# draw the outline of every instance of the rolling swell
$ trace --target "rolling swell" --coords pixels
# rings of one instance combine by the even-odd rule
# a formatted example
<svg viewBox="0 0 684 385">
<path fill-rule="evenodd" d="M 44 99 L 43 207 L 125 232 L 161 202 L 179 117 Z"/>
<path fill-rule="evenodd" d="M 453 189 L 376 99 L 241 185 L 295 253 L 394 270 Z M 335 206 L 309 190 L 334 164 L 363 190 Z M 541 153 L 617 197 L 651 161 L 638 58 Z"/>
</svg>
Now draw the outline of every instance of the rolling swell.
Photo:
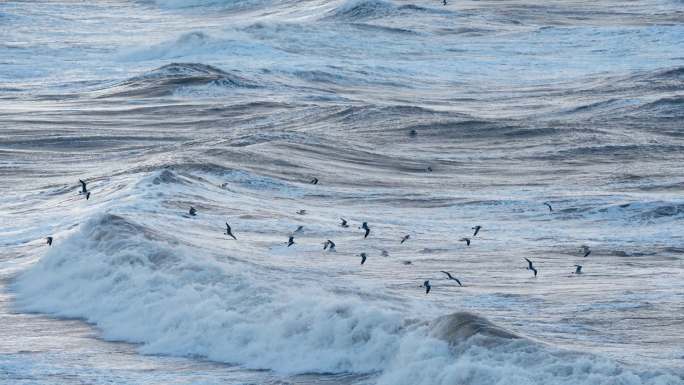
<svg viewBox="0 0 684 385">
<path fill-rule="evenodd" d="M 637 90 L 643 93 L 644 90 L 661 91 L 675 91 L 684 90 L 684 67 L 676 67 L 672 68 L 647 71 L 640 71 L 628 76 L 610 79 L 604 85 L 607 90 L 613 91 Z"/>
<path fill-rule="evenodd" d="M 563 131 L 550 127 L 523 127 L 514 122 L 474 119 L 465 117 L 465 119 L 414 125 L 407 127 L 406 130 L 415 130 L 422 135 L 444 139 L 451 138 L 466 138 L 476 140 L 499 139 L 520 139 L 522 140 L 555 135 Z"/>
<path fill-rule="evenodd" d="M 534 156 L 534 159 L 561 161 L 586 162 L 597 162 L 601 161 L 610 163 L 614 162 L 618 159 L 627 160 L 632 160 L 636 157 L 640 156 L 647 159 L 656 159 L 669 156 L 673 154 L 679 153 L 684 150 L 684 146 L 671 144 L 598 144 L 593 146 L 579 146 L 572 148 L 560 150 Z"/>
<path fill-rule="evenodd" d="M 181 361 L 132 355 L 129 351 L 191 357 L 229 363 L 236 376 L 207 378 L 206 383 L 336 383 L 339 376 L 364 376 L 344 384 L 417 385 L 551 384 L 681 384 L 681 288 L 678 268 L 682 259 L 681 143 L 681 64 L 681 27 L 664 25 L 682 17 L 662 3 L 632 2 L 624 7 L 488 2 L 412 4 L 408 1 L 174 0 L 72 3 L 56 0 L 38 15 L 27 2 L 0 3 L 0 11 L 30 16 L 11 20 L 2 66 L 9 96 L 0 118 L 5 201 L 9 227 L 0 228 L 7 255 L 0 258 L 2 272 L 17 256 L 21 273 L 9 294 L 22 309 L 85 319 L 98 326 L 105 338 L 141 343 L 124 354 L 136 361 Z M 111 364 L 109 357 L 65 364 L 73 352 L 67 345 L 62 353 L 19 357 L 20 370 L 35 362 L 73 373 L 88 384 L 94 369 Z M 140 375 L 182 381 L 193 369 L 175 364 Z M 478 223 L 484 227 L 470 248 L 456 241 Z M 87 179 L 94 195 L 87 201 L 77 194 L 77 178 Z M 523 256 L 532 258 L 542 271 L 537 279 L 525 270 Z M 288 232 L 304 224 L 295 247 L 284 247 Z M 450 270 L 465 282 L 463 288 L 444 279 L 439 270 Z M 374 231 L 363 241 L 356 226 L 367 219 Z M 321 252 L 321 240 L 337 241 L 337 253 Z M 233 226 L 237 241 L 222 235 L 226 220 Z M 584 243 L 593 248 L 586 260 L 575 250 Z M 430 278 L 434 286 L 429 295 L 416 286 Z M 16 341 L 11 328 L 0 333 L 0 341 Z M 572 263 L 585 263 L 584 275 L 573 275 Z M 341 373 L 336 375 L 283 376 L 279 373 Z M 360 267 L 356 252 L 369 252 L 369 262 Z M 33 330 L 28 329 L 25 343 L 35 350 Z M 350 220 L 350 229 L 339 227 L 339 216 Z M 52 248 L 44 245 L 47 234 L 56 236 Z M 117 353 L 118 346 L 89 340 Z M 199 210 L 196 218 L 186 215 L 191 204 Z M 658 366 L 653 373 L 639 368 L 640 364 Z M 412 238 L 402 246 L 398 237 L 410 233 Z M 34 383 L 51 383 L 51 372 Z"/>
<path fill-rule="evenodd" d="M 183 87 L 210 85 L 228 89 L 233 88 L 256 88 L 257 84 L 243 77 L 229 73 L 209 65 L 197 63 L 172 63 L 108 87 L 97 92 L 100 97 L 157 97 L 171 95 Z"/>
<path fill-rule="evenodd" d="M 677 89 L 681 89 L 684 85 L 684 66 L 679 66 L 668 69 L 653 71 L 652 74 L 649 74 L 644 77 L 644 80 L 657 81 L 661 81 L 660 85 L 668 84 Z"/>
<path fill-rule="evenodd" d="M 347 0 L 346 2 L 332 11 L 324 18 L 329 20 L 352 21 L 360 20 L 375 19 L 395 15 L 407 15 L 426 12 L 436 12 L 429 9 L 413 4 L 408 4 L 397 6 L 393 2 L 382 0 Z"/>
<path fill-rule="evenodd" d="M 639 107 L 640 112 L 645 113 L 643 112 L 649 113 L 649 116 L 655 115 L 660 119 L 676 119 L 680 121 L 684 118 L 684 96 L 676 96 L 670 97 L 662 98 Z"/>
<path fill-rule="evenodd" d="M 348 20 L 358 20 L 383 17 L 389 15 L 397 9 L 391 2 L 382 0 L 349 0 L 329 14 L 329 19 Z"/>
</svg>

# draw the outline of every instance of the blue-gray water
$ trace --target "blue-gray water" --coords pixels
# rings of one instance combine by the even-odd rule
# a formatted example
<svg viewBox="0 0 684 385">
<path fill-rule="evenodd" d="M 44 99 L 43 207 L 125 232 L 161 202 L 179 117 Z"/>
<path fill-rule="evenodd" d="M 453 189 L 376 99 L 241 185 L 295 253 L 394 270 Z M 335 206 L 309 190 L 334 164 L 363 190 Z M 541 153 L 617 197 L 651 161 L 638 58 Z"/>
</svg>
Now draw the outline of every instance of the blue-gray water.
<svg viewBox="0 0 684 385">
<path fill-rule="evenodd" d="M 344 1 L 199 0 L 109 1 L 4 1 L 0 5 L 0 384 L 268 384 L 429 385 L 468 384 L 684 384 L 684 4 L 680 1 L 477 1 L 421 2 L 366 0 Z M 78 194 L 80 178 L 88 182 L 90 200 Z M 372 229 L 367 240 L 358 227 L 366 220 Z M 535 278 L 523 258 L 532 259 L 540 274 Z M 336 242 L 336 252 L 322 251 L 326 239 Z M 222 234 L 228 220 L 238 241 Z M 288 236 L 300 225 L 293 247 L 286 247 Z M 447 280 L 442 270 L 451 271 L 464 285 Z M 427 279 L 433 287 L 428 296 L 420 286 Z M 584 266 L 582 275 L 573 274 L 575 263 Z M 588 245 L 592 253 L 584 258 L 580 246 Z M 186 215 L 192 205 L 199 215 Z"/>
</svg>

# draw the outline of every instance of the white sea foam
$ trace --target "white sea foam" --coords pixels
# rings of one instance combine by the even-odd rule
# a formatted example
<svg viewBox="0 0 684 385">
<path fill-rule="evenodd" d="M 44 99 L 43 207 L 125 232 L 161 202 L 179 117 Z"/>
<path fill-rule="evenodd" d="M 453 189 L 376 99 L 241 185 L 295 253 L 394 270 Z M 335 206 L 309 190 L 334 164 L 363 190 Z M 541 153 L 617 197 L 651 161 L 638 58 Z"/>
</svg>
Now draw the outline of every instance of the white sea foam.
<svg viewBox="0 0 684 385">
<path fill-rule="evenodd" d="M 66 382 L 101 384 L 217 383 L 410 384 L 682 384 L 684 302 L 682 164 L 683 21 L 678 0 L 599 1 L 416 2 L 373 0 L 214 0 L 54 1 L 0 1 L 0 311 L 0 383 L 62 385 Z M 78 192 L 78 178 L 87 179 L 92 196 L 87 202 Z M 102 334 L 78 321 L 51 319 L 40 314 L 86 319 Z M 286 238 L 300 225 L 295 247 L 285 247 Z M 463 324 L 443 332 L 444 315 Z M 373 231 L 367 240 L 357 226 L 368 220 Z M 93 340 L 93 335 L 140 344 L 130 345 Z M 336 241 L 336 253 L 321 250 L 325 239 Z M 534 260 L 539 276 L 526 270 L 525 256 Z M 221 234 L 229 221 L 239 241 Z M 441 270 L 451 271 L 465 286 L 447 280 Z M 428 278 L 433 284 L 429 296 L 419 285 Z M 593 253 L 584 259 L 579 246 L 589 245 Z M 474 238 L 470 247 L 458 241 L 463 235 Z M 186 215 L 191 204 L 199 210 L 197 218 Z M 582 264 L 584 274 L 574 275 L 574 264 Z M 350 228 L 341 228 L 339 217 L 349 220 Z M 370 255 L 362 267 L 357 254 Z M 475 238 L 471 226 L 484 226 Z"/>
<path fill-rule="evenodd" d="M 155 220 L 149 217 L 141 224 L 122 215 L 99 214 L 82 224 L 78 231 L 58 243 L 32 267 L 20 275 L 14 285 L 19 306 L 22 310 L 83 319 L 98 326 L 106 339 L 141 343 L 141 353 L 204 357 L 211 360 L 239 364 L 247 368 L 272 370 L 281 373 L 377 373 L 377 384 L 399 385 L 520 383 L 549 384 L 682 384 L 681 379 L 670 374 L 628 368 L 605 358 L 559 350 L 513 335 L 482 318 L 459 314 L 435 320 L 412 315 L 421 308 L 371 293 L 380 287 L 348 283 L 349 291 L 345 294 L 338 290 L 347 278 L 337 278 L 334 286 L 318 278 L 315 271 L 269 267 L 251 263 L 239 256 L 227 259 L 212 249 L 211 234 L 203 234 L 206 246 L 199 242 L 192 246 L 171 234 L 156 229 Z M 147 178 L 137 189 L 150 188 L 176 195 L 182 189 L 199 187 L 179 184 L 168 170 Z M 237 172 L 231 179 L 244 182 L 246 174 Z M 167 183 L 153 184 L 163 174 Z M 144 200 L 156 195 L 148 191 Z"/>
</svg>

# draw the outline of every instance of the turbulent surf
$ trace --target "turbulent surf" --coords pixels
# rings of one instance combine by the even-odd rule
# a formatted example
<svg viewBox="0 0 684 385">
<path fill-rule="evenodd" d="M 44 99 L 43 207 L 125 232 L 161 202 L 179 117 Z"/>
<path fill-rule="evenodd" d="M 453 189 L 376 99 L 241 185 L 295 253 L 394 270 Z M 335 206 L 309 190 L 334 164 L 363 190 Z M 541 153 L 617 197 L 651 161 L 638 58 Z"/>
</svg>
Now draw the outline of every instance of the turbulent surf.
<svg viewBox="0 0 684 385">
<path fill-rule="evenodd" d="M 0 320 L 0 383 L 14 384 L 343 384 L 347 385 L 558 384 L 684 385 L 684 175 L 681 166 L 684 156 L 684 14 L 678 1 L 425 2 L 370 0 L 308 1 L 188 0 L 55 2 L 8 1 L 0 3 Z M 81 193 L 79 178 L 87 182 L 89 200 Z M 322 248 L 327 239 L 334 241 L 334 253 Z M 524 258 L 532 260 L 538 274 L 531 273 Z M 448 270 L 463 286 L 441 273 Z"/>
</svg>

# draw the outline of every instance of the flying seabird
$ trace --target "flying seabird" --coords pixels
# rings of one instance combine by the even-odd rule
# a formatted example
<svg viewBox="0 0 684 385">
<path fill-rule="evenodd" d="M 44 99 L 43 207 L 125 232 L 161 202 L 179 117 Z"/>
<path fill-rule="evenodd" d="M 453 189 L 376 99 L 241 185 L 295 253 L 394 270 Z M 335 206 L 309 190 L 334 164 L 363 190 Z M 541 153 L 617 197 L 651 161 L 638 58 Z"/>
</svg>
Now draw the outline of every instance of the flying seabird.
<svg viewBox="0 0 684 385">
<path fill-rule="evenodd" d="M 86 182 L 82 181 L 84 180 L 79 179 L 80 184 L 81 182 L 82 190 L 78 193 L 84 195 L 85 195 L 87 201 L 89 199 L 90 193 L 87 189 Z"/>
<path fill-rule="evenodd" d="M 576 269 L 574 273 L 577 274 L 582 274 L 582 266 L 580 265 L 573 265 L 577 268 Z"/>
<path fill-rule="evenodd" d="M 46 239 L 48 245 L 51 246 L 53 241 L 53 237 L 52 236 L 48 236 Z"/>
<path fill-rule="evenodd" d="M 237 240 L 237 239 L 232 233 L 231 227 L 226 221 L 226 235 L 230 236 L 234 239 Z"/>
<path fill-rule="evenodd" d="M 417 131 L 415 129 L 411 129 L 413 130 L 410 130 L 409 134 L 411 137 L 415 137 L 417 135 Z"/>
<path fill-rule="evenodd" d="M 335 246 L 336 246 L 334 242 L 330 240 L 326 240 L 328 241 L 324 242 L 324 250 L 328 249 L 328 247 L 330 252 L 335 251 Z"/>
<path fill-rule="evenodd" d="M 475 237 L 479 232 L 482 226 L 478 225 L 475 226 L 471 228 L 475 231 L 474 232 L 473 237 Z"/>
<path fill-rule="evenodd" d="M 400 242 L 402 244 L 411 237 L 408 234 L 403 237 L 402 238 Z"/>
<path fill-rule="evenodd" d="M 294 244 L 295 244 L 294 238 L 293 236 L 289 236 L 288 242 L 287 243 L 287 247 L 289 247 Z"/>
<path fill-rule="evenodd" d="M 589 247 L 590 246 L 584 245 L 581 247 L 581 251 L 584 253 L 584 257 L 586 257 L 590 255 L 591 253 L 591 251 Z"/>
<path fill-rule="evenodd" d="M 306 214 L 306 210 L 302 209 L 301 208 L 298 212 L 297 210 L 297 214 L 301 215 L 305 215 Z"/>
<path fill-rule="evenodd" d="M 314 184 L 314 185 L 318 183 L 319 179 L 318 181 L 318 178 L 314 177 L 310 182 L 310 184 Z"/>
<path fill-rule="evenodd" d="M 386 257 L 390 256 L 389 255 L 388 251 L 386 250 L 382 250 L 381 252 L 381 256 Z"/>
<path fill-rule="evenodd" d="M 445 6 L 447 5 L 447 0 L 443 0 L 442 2 L 444 7 Z"/>
<path fill-rule="evenodd" d="M 341 224 L 340 226 L 344 228 L 350 227 L 349 226 L 346 219 L 342 218 L 340 218 L 341 220 Z"/>
<path fill-rule="evenodd" d="M 405 265 L 410 265 L 413 263 L 409 260 L 401 262 Z"/>
<path fill-rule="evenodd" d="M 453 277 L 449 272 L 445 271 L 440 271 L 443 273 L 447 275 L 448 279 L 456 281 L 459 285 L 460 286 L 462 286 L 461 281 L 456 278 Z"/>
<path fill-rule="evenodd" d="M 554 211 L 553 210 L 552 206 L 547 202 L 545 202 L 544 205 L 546 205 L 549 209 L 550 212 Z"/>
<path fill-rule="evenodd" d="M 362 266 L 365 262 L 367 258 L 367 254 L 364 252 L 360 253 L 359 255 L 361 258 L 361 264 Z"/>
<path fill-rule="evenodd" d="M 370 232 L 370 228 L 368 226 L 367 222 L 363 222 L 362 226 L 359 228 L 365 230 L 365 232 L 364 239 L 365 237 L 366 239 Z"/>
<path fill-rule="evenodd" d="M 467 246 L 470 246 L 471 241 L 470 238 L 465 237 L 458 240 L 461 241 L 465 241 Z"/>
<path fill-rule="evenodd" d="M 303 231 L 303 227 L 304 229 L 303 225 L 299 225 L 296 230 L 294 230 L 293 234 L 299 233 L 299 232 Z"/>
<path fill-rule="evenodd" d="M 189 215 L 192 216 L 196 216 L 196 214 L 197 210 L 195 208 L 191 206 L 189 210 Z"/>
<path fill-rule="evenodd" d="M 427 172 L 432 172 L 433 170 L 431 166 L 428 166 L 426 169 Z"/>
<path fill-rule="evenodd" d="M 523 258 L 528 262 L 528 266 L 527 270 L 532 270 L 534 272 L 534 276 L 536 277 L 538 272 L 537 271 L 537 270 L 533 265 L 532 261 L 527 258 Z"/>
<path fill-rule="evenodd" d="M 426 295 L 429 294 L 430 290 L 431 290 L 431 286 L 429 280 L 426 280 L 421 287 L 424 287 L 426 290 Z"/>
</svg>

